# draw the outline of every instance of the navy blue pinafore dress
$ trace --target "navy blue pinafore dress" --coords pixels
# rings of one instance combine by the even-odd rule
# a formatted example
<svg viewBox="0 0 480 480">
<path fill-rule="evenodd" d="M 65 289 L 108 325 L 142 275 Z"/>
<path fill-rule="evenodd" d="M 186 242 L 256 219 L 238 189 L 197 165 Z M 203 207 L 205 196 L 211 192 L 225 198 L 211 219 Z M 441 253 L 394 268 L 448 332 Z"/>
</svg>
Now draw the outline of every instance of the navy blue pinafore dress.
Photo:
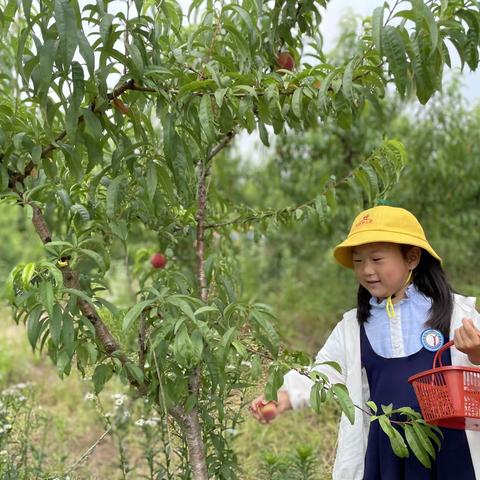
<svg viewBox="0 0 480 480">
<path fill-rule="evenodd" d="M 464 431 L 442 428 L 443 436 L 441 449 L 438 453 L 431 469 L 425 468 L 411 452 L 408 458 L 399 458 L 393 452 L 388 438 L 381 428 L 378 421 L 371 423 L 369 432 L 367 449 L 365 457 L 365 467 L 364 480 L 476 480 L 466 436 Z M 366 370 L 370 391 L 370 399 L 378 405 L 388 405 L 392 403 L 394 408 L 409 406 L 418 411 L 419 407 L 414 391 L 407 379 L 412 375 L 432 368 L 434 353 L 423 348 L 414 354 L 405 357 L 395 358 L 386 358 L 374 353 L 362 324 L 361 329 L 361 353 L 362 365 Z M 442 360 L 444 365 L 451 365 L 450 349 L 443 354 Z M 403 429 L 399 428 L 402 435 Z"/>
</svg>

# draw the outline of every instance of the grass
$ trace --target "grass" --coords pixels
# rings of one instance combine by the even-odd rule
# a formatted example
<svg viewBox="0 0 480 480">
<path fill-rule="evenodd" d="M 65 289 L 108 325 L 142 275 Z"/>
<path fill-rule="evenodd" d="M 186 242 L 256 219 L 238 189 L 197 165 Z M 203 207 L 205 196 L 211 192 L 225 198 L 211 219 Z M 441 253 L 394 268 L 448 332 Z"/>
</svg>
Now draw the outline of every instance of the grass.
<svg viewBox="0 0 480 480">
<path fill-rule="evenodd" d="M 100 438 L 105 430 L 105 426 L 93 402 L 84 399 L 91 390 L 91 382 L 83 380 L 76 371 L 62 381 L 48 358 L 32 352 L 27 340 L 24 325 L 16 326 L 5 309 L 0 312 L 0 390 L 22 383 L 33 383 L 33 407 L 31 419 L 44 419 L 43 427 L 32 433 L 30 440 L 39 450 L 46 435 L 44 467 L 46 471 L 61 473 L 80 459 L 84 452 Z M 336 419 L 338 414 L 333 406 L 327 406 L 320 417 L 308 409 L 287 412 L 269 425 L 263 425 L 254 420 L 245 408 L 244 418 L 232 445 L 238 455 L 241 472 L 239 478 L 247 480 L 260 478 L 260 472 L 267 459 L 280 462 L 294 455 L 299 445 L 312 449 L 318 474 L 315 478 L 322 479 L 330 478 L 336 435 Z M 70 479 L 140 478 L 132 475 L 123 477 L 119 468 L 119 449 L 118 438 L 107 435 L 86 459 L 73 472 Z M 129 462 L 139 464 L 144 461 L 139 438 L 140 431 L 133 423 L 139 416 L 140 406 L 132 407 L 132 418 L 129 426 L 125 428 L 125 446 L 128 450 Z M 115 380 L 110 382 L 99 397 L 107 410 L 113 405 L 112 394 L 125 391 L 125 387 Z M 253 399 L 261 389 L 260 384 L 258 389 L 251 392 L 249 397 Z"/>
<path fill-rule="evenodd" d="M 258 473 L 260 467 L 268 455 L 274 455 L 281 458 L 292 456 L 295 452 L 297 447 L 301 446 L 312 447 L 315 456 L 318 475 L 314 478 L 323 479 L 331 478 L 331 470 L 333 465 L 337 428 L 338 411 L 331 405 L 326 405 L 321 415 L 317 415 L 311 409 L 305 409 L 287 412 L 267 425 L 261 424 L 250 417 L 246 419 L 235 442 L 235 448 L 239 455 L 244 473 L 244 478 L 249 480 L 255 478 Z"/>
</svg>

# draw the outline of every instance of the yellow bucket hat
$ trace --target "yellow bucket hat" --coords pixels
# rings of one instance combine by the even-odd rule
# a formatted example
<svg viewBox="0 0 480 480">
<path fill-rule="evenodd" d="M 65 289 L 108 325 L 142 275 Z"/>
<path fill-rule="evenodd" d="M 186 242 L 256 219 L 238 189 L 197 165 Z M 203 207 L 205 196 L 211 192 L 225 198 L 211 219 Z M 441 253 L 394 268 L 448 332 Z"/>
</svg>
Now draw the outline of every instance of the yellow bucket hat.
<svg viewBox="0 0 480 480">
<path fill-rule="evenodd" d="M 347 237 L 348 238 L 334 248 L 334 256 L 337 262 L 348 268 L 353 268 L 351 247 L 376 242 L 387 242 L 417 246 L 425 250 L 441 262 L 441 258 L 433 249 L 426 239 L 424 231 L 422 227 L 414 215 L 405 209 L 396 207 L 386 206 L 378 206 L 361 212 L 355 219 Z"/>
</svg>

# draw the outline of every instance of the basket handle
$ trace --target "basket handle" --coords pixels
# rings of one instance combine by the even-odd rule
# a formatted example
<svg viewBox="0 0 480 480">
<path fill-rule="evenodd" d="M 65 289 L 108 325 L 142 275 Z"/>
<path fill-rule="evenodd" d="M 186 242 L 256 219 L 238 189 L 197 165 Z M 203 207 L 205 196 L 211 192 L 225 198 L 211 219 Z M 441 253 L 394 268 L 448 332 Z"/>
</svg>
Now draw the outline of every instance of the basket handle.
<svg viewBox="0 0 480 480">
<path fill-rule="evenodd" d="M 438 360 L 438 362 L 440 367 L 443 367 L 441 356 L 445 350 L 453 346 L 455 341 L 451 340 L 444 344 L 436 353 L 434 357 L 433 366 L 433 368 L 435 368 Z"/>
</svg>

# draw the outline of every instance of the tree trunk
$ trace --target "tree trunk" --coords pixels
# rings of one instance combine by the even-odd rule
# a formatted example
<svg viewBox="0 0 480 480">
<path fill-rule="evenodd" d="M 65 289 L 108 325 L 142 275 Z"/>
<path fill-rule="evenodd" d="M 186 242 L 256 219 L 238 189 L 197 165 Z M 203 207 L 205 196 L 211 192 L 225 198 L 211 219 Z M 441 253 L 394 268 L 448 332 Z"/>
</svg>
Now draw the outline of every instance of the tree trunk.
<svg viewBox="0 0 480 480">
<path fill-rule="evenodd" d="M 199 420 L 198 410 L 195 407 L 191 412 L 185 415 L 184 431 L 185 431 L 188 448 L 190 463 L 192 468 L 193 480 L 208 480 L 208 475 L 205 454 L 205 450 L 202 435 L 201 426 Z"/>
</svg>

